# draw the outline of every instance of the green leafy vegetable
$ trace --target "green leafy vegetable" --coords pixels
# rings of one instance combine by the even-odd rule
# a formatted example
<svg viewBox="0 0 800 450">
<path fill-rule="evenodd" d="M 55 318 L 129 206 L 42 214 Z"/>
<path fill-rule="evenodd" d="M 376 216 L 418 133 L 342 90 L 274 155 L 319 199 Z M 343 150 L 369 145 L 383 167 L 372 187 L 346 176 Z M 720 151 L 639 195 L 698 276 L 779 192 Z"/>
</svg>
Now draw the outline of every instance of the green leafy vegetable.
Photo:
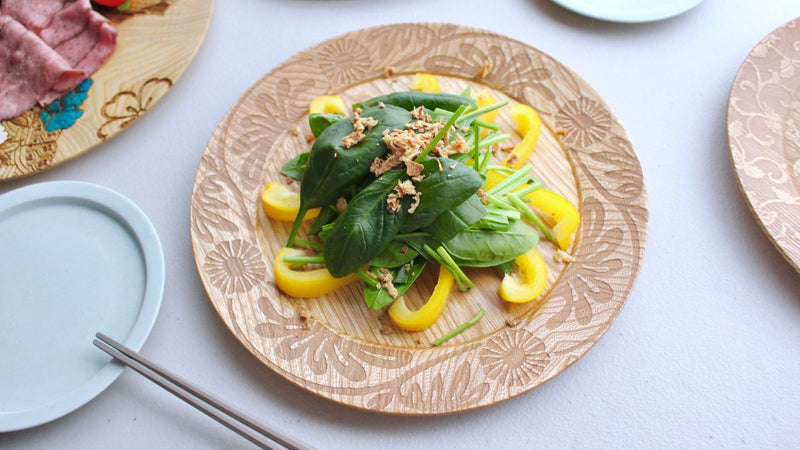
<svg viewBox="0 0 800 450">
<path fill-rule="evenodd" d="M 326 237 L 323 251 L 327 268 L 334 277 L 343 277 L 361 268 L 382 251 L 385 246 L 389 244 L 400 229 L 411 199 L 407 196 L 401 199 L 401 208 L 394 212 L 388 212 L 386 199 L 406 172 L 397 169 L 386 173 L 377 179 L 353 198 Z"/>
<path fill-rule="evenodd" d="M 315 138 L 318 138 L 322 132 L 332 125 L 344 119 L 345 117 L 339 114 L 327 113 L 314 113 L 309 116 L 309 124 L 311 131 Z"/>
<path fill-rule="evenodd" d="M 381 136 L 384 130 L 404 127 L 411 119 L 410 112 L 396 106 L 387 106 L 383 108 L 371 108 L 363 111 L 362 117 L 372 117 L 379 123 L 365 132 L 365 139 L 349 148 L 342 148 L 342 139 L 355 130 L 350 120 L 342 120 L 328 127 L 313 144 L 303 176 L 299 212 L 291 231 L 287 245 L 291 246 L 307 209 L 332 204 L 345 193 L 348 188 L 361 182 L 370 175 L 369 168 L 375 158 L 384 155 L 386 146 Z"/>
<path fill-rule="evenodd" d="M 539 236 L 532 228 L 521 221 L 512 221 L 509 225 L 509 230 L 503 232 L 468 228 L 442 244 L 458 265 L 470 267 L 489 267 L 510 261 L 531 249 L 538 242 Z"/>
<path fill-rule="evenodd" d="M 393 240 L 378 254 L 367 263 L 371 266 L 374 266 L 388 268 L 393 268 L 404 265 L 414 259 L 418 254 L 417 252 L 409 248 L 407 244 L 399 240 Z"/>
<path fill-rule="evenodd" d="M 430 110 L 434 110 L 438 108 L 449 111 L 454 111 L 460 106 L 474 106 L 476 103 L 474 99 L 458 95 L 445 93 L 430 93 L 418 91 L 403 91 L 380 96 L 353 105 L 354 109 L 359 107 L 363 109 L 376 106 L 381 102 L 385 105 L 392 105 L 397 106 L 409 111 L 418 107 L 423 106 Z"/>
<path fill-rule="evenodd" d="M 426 260 L 422 258 L 418 258 L 414 262 L 410 264 L 410 271 L 406 270 L 406 266 L 404 265 L 389 271 L 393 277 L 393 284 L 398 293 L 398 298 L 406 292 L 413 284 L 423 271 L 426 265 Z M 368 306 L 374 310 L 378 310 L 390 304 L 396 300 L 382 287 L 378 288 L 378 281 L 374 280 L 371 282 L 365 282 L 364 288 L 365 300 Z M 377 276 L 380 272 L 380 268 L 377 267 L 370 271 Z"/>
<path fill-rule="evenodd" d="M 292 178 L 299 181 L 303 179 L 303 173 L 306 167 L 310 152 L 303 152 L 290 160 L 282 166 L 280 173 L 285 176 Z"/>
<path fill-rule="evenodd" d="M 441 242 L 449 240 L 457 234 L 483 218 L 488 212 L 477 196 L 472 195 L 465 201 L 450 210 L 446 211 L 441 214 L 429 225 L 422 230 L 428 232 L 435 239 Z"/>
<path fill-rule="evenodd" d="M 483 185 L 483 180 L 478 173 L 471 168 L 454 160 L 446 158 L 439 158 L 439 162 L 433 159 L 423 161 L 424 169 L 422 173 L 426 176 L 414 186 L 420 194 L 420 202 L 414 213 L 407 215 L 401 228 L 401 232 L 406 232 L 425 227 L 433 223 L 439 215 L 456 207 L 475 194 L 478 189 Z M 441 173 L 439 170 L 441 164 Z"/>
</svg>

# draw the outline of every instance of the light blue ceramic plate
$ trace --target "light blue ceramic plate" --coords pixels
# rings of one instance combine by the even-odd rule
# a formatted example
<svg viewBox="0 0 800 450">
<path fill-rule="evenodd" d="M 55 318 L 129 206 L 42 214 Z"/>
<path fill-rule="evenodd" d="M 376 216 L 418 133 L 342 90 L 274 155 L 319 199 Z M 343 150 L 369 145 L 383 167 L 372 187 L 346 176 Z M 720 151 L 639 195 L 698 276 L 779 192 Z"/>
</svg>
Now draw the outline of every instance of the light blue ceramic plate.
<svg viewBox="0 0 800 450">
<path fill-rule="evenodd" d="M 632 23 L 656 21 L 676 16 L 693 8 L 702 2 L 702 0 L 552 0 L 557 4 L 583 15 L 607 21 Z"/>
<path fill-rule="evenodd" d="M 53 182 L 28 186 L 0 196 L 0 432 L 24 429 L 56 419 L 82 406 L 108 387 L 120 374 L 124 368 L 91 344 L 95 333 L 101 331 L 137 350 L 141 348 L 155 321 L 162 298 L 165 274 L 163 252 L 155 229 L 140 209 L 120 194 L 100 186 L 77 182 Z"/>
</svg>

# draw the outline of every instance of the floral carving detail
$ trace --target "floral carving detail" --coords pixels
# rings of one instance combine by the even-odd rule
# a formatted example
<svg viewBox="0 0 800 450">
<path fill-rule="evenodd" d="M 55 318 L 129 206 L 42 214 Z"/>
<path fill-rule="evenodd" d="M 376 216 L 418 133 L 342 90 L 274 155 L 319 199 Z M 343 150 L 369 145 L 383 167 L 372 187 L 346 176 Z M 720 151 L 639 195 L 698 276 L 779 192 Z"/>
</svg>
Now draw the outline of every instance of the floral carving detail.
<svg viewBox="0 0 800 450">
<path fill-rule="evenodd" d="M 105 140 L 113 134 L 122 130 L 134 122 L 142 115 L 158 100 L 163 97 L 174 83 L 168 78 L 152 78 L 144 83 L 135 91 L 131 90 L 119 92 L 101 107 L 101 114 L 105 121 L 97 131 L 98 138 Z"/>
<path fill-rule="evenodd" d="M 488 378 L 495 380 L 502 385 L 511 386 L 524 386 L 538 378 L 549 362 L 550 357 L 546 350 L 544 342 L 523 328 L 510 328 L 488 341 L 479 354 L 479 359 L 484 372 Z"/>
<path fill-rule="evenodd" d="M 796 19 L 781 27 L 762 40 L 752 51 L 736 76 L 728 108 L 728 135 L 732 160 L 743 191 L 755 214 L 776 245 L 792 265 L 800 271 L 800 246 L 795 225 L 799 219 L 800 189 L 800 19 Z"/>
<path fill-rule="evenodd" d="M 303 360 L 303 366 L 308 368 L 314 375 L 326 375 L 331 369 L 352 382 L 363 382 L 368 378 L 365 366 L 392 369 L 406 366 L 412 361 L 410 352 L 397 349 L 374 352 L 368 347 L 343 339 L 315 321 L 311 321 L 311 326 L 304 325 L 299 312 L 289 315 L 280 312 L 269 299 L 261 298 L 257 304 L 269 320 L 256 326 L 256 332 L 263 337 L 277 340 L 275 347 L 275 354 L 284 361 Z"/>
<path fill-rule="evenodd" d="M 235 232 L 239 230 L 238 226 L 222 212 L 231 210 L 231 204 L 223 198 L 226 191 L 226 183 L 217 175 L 211 175 L 198 183 L 195 194 L 192 198 L 192 213 L 191 217 L 192 225 L 200 238 L 206 242 L 210 243 L 214 240 L 212 229 L 228 232 Z"/>
<path fill-rule="evenodd" d="M 585 198 L 582 207 L 583 227 L 594 230 L 604 230 L 593 238 L 593 242 L 583 242 L 581 248 L 592 249 L 575 256 L 581 261 L 582 270 L 565 281 L 569 289 L 569 295 L 551 299 L 552 302 L 563 301 L 564 303 L 560 311 L 553 315 L 546 323 L 546 328 L 553 329 L 560 327 L 574 315 L 576 323 L 586 325 L 591 322 L 594 314 L 592 305 L 596 303 L 605 303 L 616 299 L 615 290 L 610 282 L 623 271 L 624 265 L 618 250 L 620 243 L 625 242 L 625 234 L 621 228 L 612 226 L 605 219 L 605 206 L 593 198 Z"/>
<path fill-rule="evenodd" d="M 588 147 L 602 140 L 609 134 L 613 121 L 610 113 L 598 102 L 582 96 L 580 99 L 571 101 L 564 105 L 555 117 L 557 127 L 566 131 L 563 141 L 568 144 L 583 148 Z"/>
<path fill-rule="evenodd" d="M 203 268 L 212 284 L 221 290 L 227 295 L 249 291 L 256 284 L 262 281 L 266 275 L 266 268 L 261 259 L 260 251 L 248 243 L 240 240 L 226 241 L 218 244 L 215 249 L 208 253 Z"/>
<path fill-rule="evenodd" d="M 319 50 L 319 55 L 317 63 L 322 71 L 332 80 L 335 87 L 341 87 L 349 85 L 360 79 L 370 67 L 369 61 L 369 52 L 364 46 L 351 39 L 341 39 L 332 42 L 326 45 Z"/>
<path fill-rule="evenodd" d="M 425 390 L 417 380 L 406 383 L 407 389 L 400 388 L 400 396 L 403 404 L 414 410 L 425 411 L 432 408 L 439 411 L 447 411 L 460 410 L 467 406 L 477 404 L 491 391 L 488 382 L 475 382 L 471 364 L 465 361 L 452 371 L 445 381 L 441 371 L 437 371 L 430 381 L 425 383 Z"/>
<path fill-rule="evenodd" d="M 424 63 L 425 69 L 434 73 L 448 73 L 471 74 L 478 76 L 484 69 L 489 68 L 484 79 L 493 85 L 500 86 L 510 94 L 521 97 L 526 89 L 535 91 L 547 101 L 555 100 L 555 95 L 548 85 L 553 73 L 550 68 L 538 65 L 528 53 L 522 52 L 509 55 L 499 46 L 493 45 L 485 51 L 471 43 L 464 43 L 458 46 L 459 55 L 436 54 L 430 57 Z"/>
<path fill-rule="evenodd" d="M 62 130 L 48 132 L 39 117 L 41 109 L 37 106 L 25 113 L 12 119 L 3 122 L 5 139 L 0 144 L 0 179 L 7 179 L 45 169 L 51 165 L 57 152 L 57 140 Z"/>
</svg>

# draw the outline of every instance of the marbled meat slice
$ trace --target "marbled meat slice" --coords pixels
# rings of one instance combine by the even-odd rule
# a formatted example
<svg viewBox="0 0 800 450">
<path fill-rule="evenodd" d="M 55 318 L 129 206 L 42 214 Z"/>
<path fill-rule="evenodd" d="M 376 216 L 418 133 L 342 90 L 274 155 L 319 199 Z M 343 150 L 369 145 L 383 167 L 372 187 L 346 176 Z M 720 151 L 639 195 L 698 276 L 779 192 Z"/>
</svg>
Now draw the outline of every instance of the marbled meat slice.
<svg viewBox="0 0 800 450">
<path fill-rule="evenodd" d="M 75 69 L 68 62 L 23 25 L 10 17 L 0 15 L 0 100 L 0 120 L 11 118 L 27 111 L 52 90 L 65 92 L 77 86 L 86 76 L 84 72 Z M 4 0 L 2 7 L 6 6 L 8 0 Z"/>
</svg>

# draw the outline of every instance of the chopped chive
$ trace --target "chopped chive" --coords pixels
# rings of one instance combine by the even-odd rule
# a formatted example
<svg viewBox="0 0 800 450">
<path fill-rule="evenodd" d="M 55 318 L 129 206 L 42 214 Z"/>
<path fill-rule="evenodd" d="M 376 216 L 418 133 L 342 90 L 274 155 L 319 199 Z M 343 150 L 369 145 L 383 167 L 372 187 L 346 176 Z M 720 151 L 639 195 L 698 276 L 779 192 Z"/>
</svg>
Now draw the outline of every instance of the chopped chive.
<svg viewBox="0 0 800 450">
<path fill-rule="evenodd" d="M 324 264 L 324 257 L 320 254 L 321 255 L 309 256 L 284 256 L 283 262 L 287 263 L 316 264 Z"/>
<path fill-rule="evenodd" d="M 423 158 L 427 156 L 430 152 L 443 137 L 456 121 L 463 113 L 465 109 L 465 105 L 461 105 L 453 114 L 448 120 L 443 127 L 426 147 L 415 159 L 416 162 L 421 162 Z"/>
<path fill-rule="evenodd" d="M 420 237 L 430 237 L 430 234 L 426 232 L 411 232 L 409 233 L 401 233 L 396 235 L 394 239 L 401 239 L 399 240 L 410 239 Z"/>
<path fill-rule="evenodd" d="M 468 321 L 461 325 L 444 336 L 438 339 L 433 342 L 433 346 L 438 346 L 442 344 L 452 338 L 458 335 L 467 329 L 474 325 L 485 315 L 485 309 L 480 309 L 478 313 L 472 318 Z"/>
<path fill-rule="evenodd" d="M 434 260 L 439 264 L 444 266 L 448 266 L 447 265 L 441 258 L 428 244 L 424 244 L 423 249 Z"/>
<path fill-rule="evenodd" d="M 493 130 L 494 131 L 498 131 L 500 127 L 496 125 L 479 119 L 475 119 L 472 123 L 480 127 Z"/>
<path fill-rule="evenodd" d="M 363 269 L 360 269 L 355 272 L 364 282 L 374 285 L 379 281 L 375 278 L 370 277 Z"/>
<path fill-rule="evenodd" d="M 553 240 L 553 236 L 551 232 L 536 214 L 532 212 L 524 202 L 518 196 L 513 193 L 507 193 L 505 197 L 518 209 L 524 218 L 534 223 L 544 235 L 547 240 L 551 241 Z"/>
<path fill-rule="evenodd" d="M 510 134 L 498 134 L 496 131 L 488 136 L 482 141 L 480 143 L 479 148 L 484 148 L 495 144 L 511 138 Z"/>
<path fill-rule="evenodd" d="M 322 244 L 304 239 L 299 238 L 295 238 L 294 244 L 299 247 L 304 248 L 310 248 L 314 250 L 319 251 L 323 249 Z"/>
<path fill-rule="evenodd" d="M 495 110 L 507 105 L 510 102 L 506 100 L 504 101 L 498 102 L 476 110 L 464 115 L 460 120 L 465 121 L 473 118 L 478 117 L 484 114 Z"/>
<path fill-rule="evenodd" d="M 533 165 L 528 163 L 510 175 L 502 181 L 487 191 L 488 194 L 495 195 L 501 195 L 516 188 L 527 181 L 530 177 L 529 171 L 532 169 Z"/>
<path fill-rule="evenodd" d="M 452 258 L 443 247 L 439 246 L 436 251 L 442 258 L 447 264 L 448 268 L 455 271 L 457 275 L 456 279 L 461 279 L 470 289 L 475 287 L 474 283 L 470 280 L 462 270 L 455 262 Z"/>
<path fill-rule="evenodd" d="M 538 180 L 535 180 L 527 186 L 516 191 L 514 193 L 521 198 L 543 187 L 542 183 Z"/>
<path fill-rule="evenodd" d="M 498 208 L 510 210 L 516 210 L 518 209 L 508 202 L 496 196 L 487 194 L 486 197 L 489 203 L 490 204 Z"/>
<path fill-rule="evenodd" d="M 500 165 L 489 165 L 488 168 L 490 170 L 507 173 L 513 173 L 516 171 L 515 170 L 509 167 Z"/>
</svg>

